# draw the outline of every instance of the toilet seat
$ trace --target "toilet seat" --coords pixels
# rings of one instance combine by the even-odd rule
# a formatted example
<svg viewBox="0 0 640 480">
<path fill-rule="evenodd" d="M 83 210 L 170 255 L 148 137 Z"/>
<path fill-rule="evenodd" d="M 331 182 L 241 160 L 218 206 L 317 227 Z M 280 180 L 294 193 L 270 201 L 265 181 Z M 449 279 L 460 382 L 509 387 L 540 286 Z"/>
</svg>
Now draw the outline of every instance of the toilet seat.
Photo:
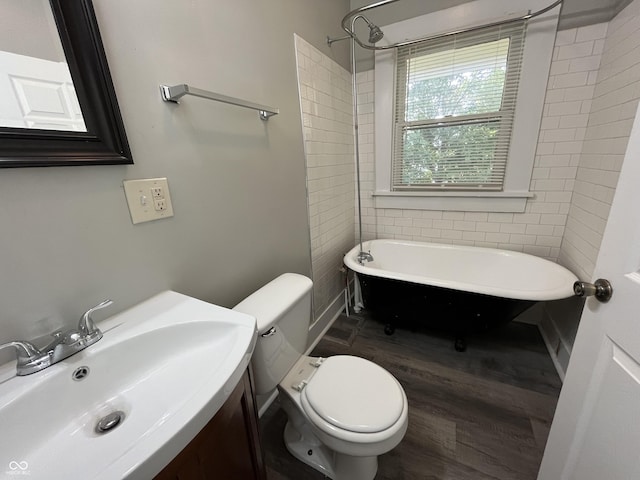
<svg viewBox="0 0 640 480">
<path fill-rule="evenodd" d="M 363 358 L 343 355 L 329 357 L 322 363 L 301 393 L 301 402 L 303 409 L 308 416 L 326 422 L 333 432 L 337 429 L 358 434 L 372 434 L 385 431 L 397 424 L 406 407 L 406 398 L 400 385 L 390 373 L 381 367 Z"/>
</svg>

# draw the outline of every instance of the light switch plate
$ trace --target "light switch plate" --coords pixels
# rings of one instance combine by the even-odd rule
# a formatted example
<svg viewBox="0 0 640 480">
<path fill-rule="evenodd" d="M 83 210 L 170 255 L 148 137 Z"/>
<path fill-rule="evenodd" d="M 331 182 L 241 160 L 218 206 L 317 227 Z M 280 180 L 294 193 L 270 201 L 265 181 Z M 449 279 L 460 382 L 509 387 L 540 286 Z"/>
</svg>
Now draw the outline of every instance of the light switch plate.
<svg viewBox="0 0 640 480">
<path fill-rule="evenodd" d="M 133 224 L 156 220 L 173 216 L 173 211 L 168 184 L 167 178 L 151 178 L 153 179 L 124 180 L 123 185 Z"/>
</svg>

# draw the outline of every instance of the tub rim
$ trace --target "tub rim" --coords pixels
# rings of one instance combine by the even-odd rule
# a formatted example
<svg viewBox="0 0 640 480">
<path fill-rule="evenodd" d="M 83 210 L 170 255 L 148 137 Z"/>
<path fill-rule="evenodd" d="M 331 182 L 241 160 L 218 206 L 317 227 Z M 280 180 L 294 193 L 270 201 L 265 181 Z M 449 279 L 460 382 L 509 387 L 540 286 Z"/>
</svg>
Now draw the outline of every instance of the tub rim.
<svg viewBox="0 0 640 480">
<path fill-rule="evenodd" d="M 476 252 L 489 252 L 493 255 L 500 255 L 516 259 L 523 259 L 541 268 L 548 269 L 551 275 L 558 275 L 561 288 L 546 288 L 525 290 L 508 286 L 501 288 L 489 285 L 483 285 L 461 281 L 445 280 L 432 277 L 385 270 L 357 263 L 356 257 L 360 250 L 359 243 L 344 256 L 343 262 L 350 270 L 361 274 L 401 281 L 475 293 L 519 300 L 544 301 L 563 299 L 574 296 L 573 283 L 579 279 L 569 270 L 563 266 L 546 259 L 522 252 L 493 248 L 439 243 L 389 239 L 374 239 L 363 242 L 363 249 L 368 252 L 373 245 L 382 243 L 408 246 L 413 248 L 417 247 Z"/>
</svg>

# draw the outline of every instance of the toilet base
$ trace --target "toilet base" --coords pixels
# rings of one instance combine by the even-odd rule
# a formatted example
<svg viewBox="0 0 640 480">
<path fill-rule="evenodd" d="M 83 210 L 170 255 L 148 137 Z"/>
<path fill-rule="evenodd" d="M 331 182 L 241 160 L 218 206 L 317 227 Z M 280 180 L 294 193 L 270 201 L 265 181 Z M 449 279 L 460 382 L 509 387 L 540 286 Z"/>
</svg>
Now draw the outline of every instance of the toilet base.
<svg viewBox="0 0 640 480">
<path fill-rule="evenodd" d="M 296 458 L 333 480 L 374 480 L 378 467 L 378 456 L 352 456 L 338 453 L 330 449 L 320 441 L 306 422 L 294 426 L 290 416 L 284 431 L 284 440 L 287 450 Z"/>
<path fill-rule="evenodd" d="M 288 420 L 284 433 L 284 440 L 288 451 L 296 458 L 333 480 L 374 480 L 378 467 L 378 456 L 364 457 L 358 457 L 340 454 L 330 449 L 321 443 L 308 426 L 303 426 L 302 431 L 298 430 Z"/>
<path fill-rule="evenodd" d="M 302 428 L 302 432 L 293 427 L 292 423 L 288 421 L 285 427 L 284 434 L 284 440 L 286 448 L 294 457 L 330 478 L 336 480 L 335 473 L 332 468 L 334 452 L 320 442 L 306 426 Z"/>
</svg>

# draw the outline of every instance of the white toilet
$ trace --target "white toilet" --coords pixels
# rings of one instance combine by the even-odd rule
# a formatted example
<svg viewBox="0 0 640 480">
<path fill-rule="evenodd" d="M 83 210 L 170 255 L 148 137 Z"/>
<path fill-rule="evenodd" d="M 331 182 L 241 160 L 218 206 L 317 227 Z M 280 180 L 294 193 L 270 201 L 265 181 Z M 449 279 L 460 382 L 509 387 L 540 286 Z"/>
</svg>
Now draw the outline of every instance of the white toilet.
<svg viewBox="0 0 640 480">
<path fill-rule="evenodd" d="M 397 446 L 404 436 L 407 428 L 408 406 L 405 392 L 397 380 L 383 368 L 367 360 L 355 356 L 341 355 L 324 359 L 304 356 L 311 314 L 311 279 L 301 275 L 286 273 L 273 280 L 237 305 L 234 309 L 251 315 L 257 319 L 258 339 L 252 360 L 256 392 L 260 395 L 268 394 L 278 388 L 282 405 L 288 417 L 283 439 L 288 450 L 297 458 L 334 480 L 369 480 L 375 477 L 378 466 L 377 457 Z"/>
</svg>

